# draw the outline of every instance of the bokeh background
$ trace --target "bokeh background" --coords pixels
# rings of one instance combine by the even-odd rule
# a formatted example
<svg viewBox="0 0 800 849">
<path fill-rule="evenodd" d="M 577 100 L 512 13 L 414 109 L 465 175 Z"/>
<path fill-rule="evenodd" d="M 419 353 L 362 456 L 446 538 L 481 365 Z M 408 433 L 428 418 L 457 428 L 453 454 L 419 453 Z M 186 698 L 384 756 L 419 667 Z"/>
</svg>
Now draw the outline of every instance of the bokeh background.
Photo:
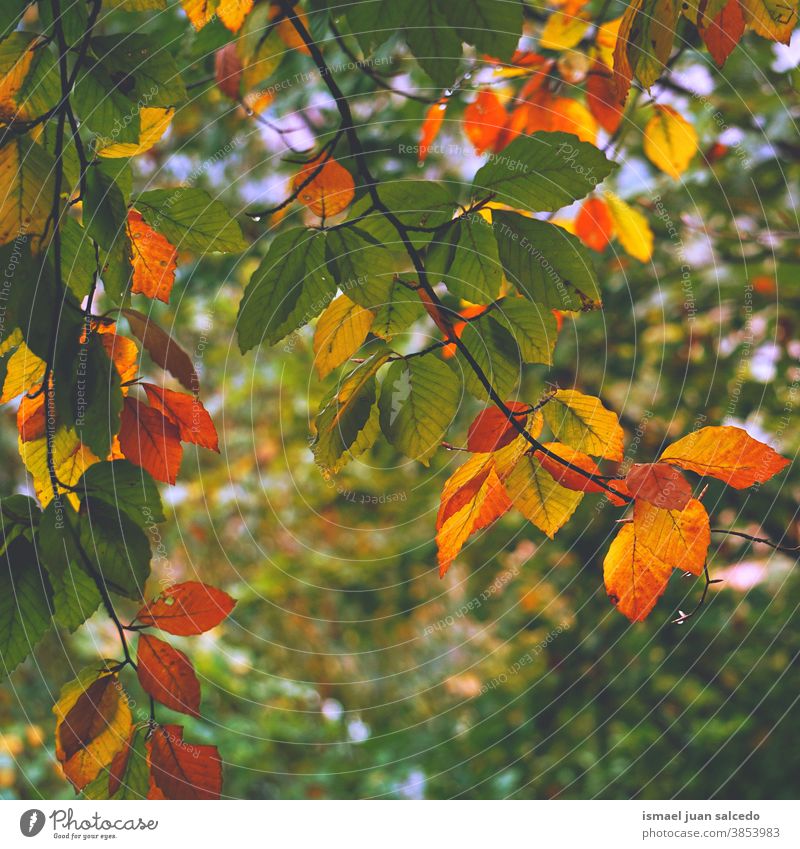
<svg viewBox="0 0 800 849">
<path fill-rule="evenodd" d="M 153 309 L 195 358 L 202 378 L 201 396 L 221 432 L 221 455 L 186 449 L 179 484 L 164 493 L 169 513 L 153 581 L 199 579 L 222 586 L 239 600 L 233 615 L 221 628 L 192 641 L 191 654 L 203 684 L 204 720 L 181 718 L 191 739 L 218 743 L 225 762 L 225 795 L 237 798 L 709 798 L 793 797 L 800 761 L 797 734 L 800 570 L 792 557 L 715 535 L 708 564 L 715 583 L 705 606 L 684 625 L 671 621 L 698 602 L 703 581 L 676 575 L 648 621 L 632 626 L 610 606 L 603 589 L 602 560 L 620 511 L 590 495 L 553 542 L 512 512 L 471 541 L 443 581 L 437 575 L 433 536 L 439 492 L 462 456 L 442 449 L 427 469 L 404 459 L 383 441 L 329 482 L 320 477 L 308 446 L 310 420 L 334 377 L 321 385 L 313 371 L 310 328 L 285 344 L 240 356 L 233 337 L 240 294 L 279 221 L 248 221 L 240 215 L 256 248 L 244 257 L 182 264 L 172 304 Z M 639 117 L 627 129 L 614 190 L 644 210 L 657 238 L 652 263 L 643 264 L 609 249 L 597 258 L 605 311 L 565 318 L 553 368 L 529 367 L 519 397 L 536 400 L 548 381 L 600 395 L 624 422 L 627 461 L 650 461 L 663 443 L 703 424 L 739 424 L 794 459 L 800 447 L 800 248 L 796 205 L 800 160 L 797 129 L 800 42 L 783 49 L 749 37 L 719 73 L 705 56 L 686 50 L 668 84 L 653 94 L 693 118 L 705 150 L 679 182 L 657 174 L 642 156 Z M 296 165 L 286 162 L 285 140 L 300 149 L 336 125 L 331 102 L 299 53 L 276 56 L 271 81 L 291 80 L 263 115 L 281 134 L 232 106 L 213 85 L 213 52 L 224 37 L 216 21 L 191 38 L 178 11 L 141 25 L 197 71 L 193 99 L 177 116 L 167 139 L 137 164 L 138 187 L 189 184 L 205 187 L 239 212 L 282 199 Z M 72 792 L 54 765 L 51 706 L 60 686 L 97 655 L 117 652 L 116 634 L 101 614 L 74 635 L 51 635 L 0 690 L 0 797 L 68 798 Z M 359 69 L 345 67 L 337 76 L 351 100 L 376 173 L 464 181 L 480 163 L 461 132 L 460 116 L 481 80 L 503 87 L 489 67 L 453 95 L 439 143 L 422 172 L 413 154 L 425 106 L 378 90 Z M 797 463 L 759 490 L 737 492 L 712 482 L 704 499 L 715 524 L 799 545 Z M 396 41 L 387 43 L 380 68 L 397 88 L 431 94 L 429 83 Z M 26 490 L 11 410 L 0 430 L 0 490 Z M 451 441 L 461 444 L 479 405 L 465 398 Z M 417 326 L 399 343 L 410 348 L 425 338 Z M 331 43 L 324 48 L 331 61 L 349 62 Z"/>
</svg>

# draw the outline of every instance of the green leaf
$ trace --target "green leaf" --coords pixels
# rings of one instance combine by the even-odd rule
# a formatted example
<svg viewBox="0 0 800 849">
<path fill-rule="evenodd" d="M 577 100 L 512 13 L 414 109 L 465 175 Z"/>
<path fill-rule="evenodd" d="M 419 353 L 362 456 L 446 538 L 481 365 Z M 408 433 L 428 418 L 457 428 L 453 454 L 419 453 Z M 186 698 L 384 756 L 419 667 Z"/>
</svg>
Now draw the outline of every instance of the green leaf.
<svg viewBox="0 0 800 849">
<path fill-rule="evenodd" d="M 492 312 L 493 317 L 511 333 L 518 345 L 522 359 L 527 363 L 540 363 L 552 366 L 552 356 L 558 334 L 556 319 L 550 310 L 523 298 L 507 297 L 499 302 L 497 308 Z"/>
<path fill-rule="evenodd" d="M 101 340 L 97 334 L 92 334 L 86 343 L 81 345 L 74 371 L 73 392 L 73 420 L 78 437 L 100 458 L 110 454 L 112 437 L 119 432 L 123 400 L 119 373 L 109 357 Z"/>
<path fill-rule="evenodd" d="M 67 2 L 60 5 L 60 21 L 66 42 L 70 47 L 78 42 L 85 33 L 88 19 L 88 4 L 80 2 Z M 39 2 L 37 7 L 43 29 L 52 31 L 53 20 L 52 4 L 47 2 Z"/>
<path fill-rule="evenodd" d="M 101 275 L 107 293 L 117 301 L 121 301 L 127 291 L 132 271 L 131 260 L 132 251 L 127 230 L 127 208 L 122 192 L 108 173 L 96 167 L 90 167 L 86 173 L 86 196 L 83 200 L 83 218 L 87 231 L 102 249 L 100 253 Z"/>
<path fill-rule="evenodd" d="M 467 301 L 484 304 L 493 301 L 499 293 L 502 281 L 502 269 L 492 225 L 476 213 L 459 221 L 446 230 L 447 240 L 431 244 L 426 263 L 429 277 L 435 280 L 443 280 L 452 294 Z"/>
<path fill-rule="evenodd" d="M 381 0 L 377 2 L 371 2 L 358 2 L 349 4 L 346 8 L 346 15 L 350 30 L 358 42 L 365 57 L 369 57 L 376 48 L 393 36 L 397 28 L 402 26 L 402 13 L 397 3 L 392 0 Z"/>
<path fill-rule="evenodd" d="M 145 192 L 135 200 L 135 206 L 150 227 L 163 234 L 178 250 L 191 250 L 201 254 L 207 252 L 238 252 L 247 248 L 239 225 L 220 201 L 214 199 L 205 191 L 199 188 L 184 187 L 175 189 L 162 189 Z"/>
<path fill-rule="evenodd" d="M 74 105 L 84 124 L 101 138 L 98 147 L 105 147 L 115 143 L 138 143 L 140 135 L 140 117 L 138 108 L 121 92 L 102 65 L 98 63 L 93 68 L 85 70 L 78 76 L 73 94 Z"/>
<path fill-rule="evenodd" d="M 146 799 L 150 789 L 150 767 L 148 761 L 146 746 L 146 728 L 139 728 L 134 733 L 123 774 L 121 779 L 119 788 L 113 796 L 113 800 L 125 800 Z"/>
<path fill-rule="evenodd" d="M 0 317 L 0 342 L 4 342 L 16 328 L 30 323 L 30 316 L 23 308 L 30 299 L 30 293 L 35 290 L 41 270 L 41 262 L 31 256 L 29 239 L 23 235 L 0 247 L 0 268 L 4 269 L 3 276 L 0 280 L 0 304 L 5 308 Z"/>
<path fill-rule="evenodd" d="M 2 202 L 0 209 L 0 245 L 12 242 L 22 236 L 41 235 L 53 205 L 55 163 L 53 157 L 41 146 L 22 137 L 0 147 L 0 198 Z"/>
<path fill-rule="evenodd" d="M 328 267 L 339 289 L 357 304 L 368 309 L 376 309 L 387 301 L 398 265 L 392 254 L 371 234 L 359 226 L 351 225 L 330 231 L 327 236 L 326 251 Z"/>
<path fill-rule="evenodd" d="M 239 346 L 243 353 L 261 343 L 274 344 L 288 334 L 309 322 L 321 312 L 333 298 L 337 283 L 325 264 L 325 234 L 305 228 L 296 228 L 281 233 L 274 239 L 266 255 L 248 283 L 240 304 L 237 326 Z"/>
<path fill-rule="evenodd" d="M 152 35 L 125 33 L 96 37 L 91 40 L 92 51 L 102 62 L 104 67 L 115 82 L 119 91 L 135 103 L 140 101 L 144 107 L 165 107 L 176 106 L 186 100 L 186 90 L 170 48 L 154 45 Z"/>
<path fill-rule="evenodd" d="M 488 314 L 468 323 L 461 337 L 468 350 L 497 393 L 504 400 L 511 395 L 519 380 L 521 358 L 517 345 L 510 333 Z M 489 400 L 488 392 L 460 350 L 458 351 L 458 362 L 461 367 L 466 389 L 475 397 L 482 400 Z"/>
<path fill-rule="evenodd" d="M 76 492 L 82 500 L 100 500 L 124 512 L 141 527 L 145 529 L 156 523 L 164 522 L 166 518 L 158 489 L 152 477 L 143 469 L 125 460 L 115 460 L 96 463 L 88 467 L 76 485 Z"/>
<path fill-rule="evenodd" d="M 38 504 L 34 499 L 21 495 L 12 495 L 0 498 L 0 538 L 3 542 L 0 546 L 0 555 L 4 554 L 8 546 L 18 537 L 23 536 L 29 541 L 33 541 L 33 533 L 38 524 L 41 513 Z"/>
<path fill-rule="evenodd" d="M 85 563 L 76 545 L 79 523 L 78 516 L 68 501 L 58 502 L 54 500 L 49 503 L 42 516 L 37 537 L 40 561 L 46 568 L 52 588 L 56 622 L 72 632 L 83 624 L 100 606 L 102 599 L 94 579 L 87 570 Z"/>
<path fill-rule="evenodd" d="M 422 68 L 439 88 L 446 88 L 453 85 L 457 75 L 462 52 L 462 40 L 441 13 L 436 0 L 407 0 L 403 7 L 406 24 L 406 39 L 408 46 Z"/>
<path fill-rule="evenodd" d="M 559 132 L 539 132 L 529 136 L 520 136 L 500 154 L 496 155 L 476 173 L 474 180 L 473 194 L 482 197 L 489 193 L 498 201 L 514 207 L 531 211 L 555 211 L 585 196 L 616 167 L 597 147 L 579 140 L 575 135 Z"/>
<path fill-rule="evenodd" d="M 482 53 L 501 60 L 510 60 L 517 46 L 522 33 L 522 16 L 523 4 L 514 2 L 497 2 L 497 0 L 463 0 L 457 4 L 447 0 L 439 0 L 439 8 L 449 23 L 466 43 L 473 45 Z"/>
<path fill-rule="evenodd" d="M 383 339 L 388 340 L 408 328 L 411 324 L 425 315 L 425 310 L 417 294 L 405 286 L 398 277 L 391 282 L 386 295 L 385 300 L 377 310 L 371 329 L 373 334 Z"/>
<path fill-rule="evenodd" d="M 87 508 L 86 515 L 81 514 L 80 541 L 96 572 L 100 574 L 109 590 L 135 600 L 140 600 L 143 596 L 146 581 L 150 572 L 151 553 L 149 540 L 145 533 L 128 515 L 102 500 L 85 502 Z"/>
<path fill-rule="evenodd" d="M 62 280 L 69 287 L 76 299 L 80 301 L 89 294 L 96 270 L 96 260 L 92 243 L 88 234 L 74 218 L 64 217 L 61 223 Z M 50 257 L 54 260 L 51 242 L 50 249 Z"/>
<path fill-rule="evenodd" d="M 419 250 L 430 242 L 436 230 L 450 221 L 457 206 L 457 202 L 450 187 L 439 182 L 416 180 L 397 180 L 390 182 L 384 182 L 377 186 L 377 194 L 382 204 L 387 207 L 409 231 L 409 237 L 414 247 Z M 404 262 L 409 262 L 405 248 L 394 226 L 378 211 L 367 214 L 373 203 L 371 195 L 367 192 L 352 205 L 348 221 L 352 222 Z"/>
<path fill-rule="evenodd" d="M 451 369 L 433 354 L 405 360 L 398 360 L 391 365 L 382 383 L 379 402 L 381 429 L 388 440 L 405 455 L 428 466 L 430 456 L 436 451 L 458 409 L 461 393 L 460 381 L 455 380 Z"/>
<path fill-rule="evenodd" d="M 492 214 L 499 255 L 508 279 L 530 300 L 552 309 L 577 311 L 598 308 L 602 305 L 593 263 L 588 251 L 576 237 L 556 225 L 517 214 L 494 210 Z"/>
<path fill-rule="evenodd" d="M 51 591 L 46 574 L 38 565 L 35 548 L 25 537 L 19 537 L 10 544 L 0 560 L 0 680 L 4 680 L 31 652 L 50 627 L 51 619 Z"/>
<path fill-rule="evenodd" d="M 386 363 L 392 353 L 387 347 L 382 347 L 362 363 L 341 382 L 323 405 L 315 420 L 315 435 L 311 446 L 317 463 L 327 475 L 335 474 L 352 458 L 363 452 L 373 444 L 380 430 L 378 408 L 376 402 L 376 375 L 381 366 Z"/>
</svg>

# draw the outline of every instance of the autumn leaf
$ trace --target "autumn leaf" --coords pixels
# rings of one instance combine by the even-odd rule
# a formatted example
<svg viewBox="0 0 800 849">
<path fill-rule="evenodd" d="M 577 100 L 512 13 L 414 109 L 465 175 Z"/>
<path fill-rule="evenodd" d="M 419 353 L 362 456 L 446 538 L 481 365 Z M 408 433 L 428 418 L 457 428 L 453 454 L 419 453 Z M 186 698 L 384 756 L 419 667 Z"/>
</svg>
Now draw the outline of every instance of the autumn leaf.
<svg viewBox="0 0 800 849">
<path fill-rule="evenodd" d="M 87 668 L 80 674 L 79 678 L 65 685 L 53 710 L 57 718 L 55 731 L 56 755 L 67 777 L 77 790 L 81 790 L 98 776 L 101 770 L 110 764 L 127 739 L 132 725 L 132 718 L 127 699 L 116 674 Z"/>
<path fill-rule="evenodd" d="M 577 46 L 583 37 L 590 25 L 589 19 L 582 14 L 575 14 L 570 11 L 555 11 L 548 19 L 540 35 L 539 44 L 541 48 L 559 51 L 568 50 Z"/>
<path fill-rule="evenodd" d="M 604 197 L 613 222 L 617 240 L 628 254 L 642 262 L 648 262 L 652 255 L 654 243 L 653 233 L 644 215 L 622 199 L 610 192 L 605 192 Z"/>
<path fill-rule="evenodd" d="M 431 105 L 427 110 L 422 124 L 420 130 L 420 134 L 418 158 L 418 162 L 424 162 L 428 154 L 433 143 L 438 135 L 445 116 L 446 108 L 446 101 L 440 101 Z"/>
<path fill-rule="evenodd" d="M 217 13 L 221 21 L 229 31 L 235 33 L 240 30 L 246 17 L 252 9 L 254 4 L 254 0 L 219 0 L 219 4 L 217 8 Z"/>
<path fill-rule="evenodd" d="M 644 152 L 653 164 L 674 179 L 678 179 L 685 172 L 698 150 L 698 138 L 694 127 L 671 106 L 655 106 L 655 113 L 644 128 Z"/>
<path fill-rule="evenodd" d="M 620 105 L 614 85 L 612 70 L 598 60 L 590 70 L 586 82 L 586 97 L 589 110 L 600 126 L 612 136 L 620 126 L 624 113 L 624 111 Z"/>
<path fill-rule="evenodd" d="M 195 444 L 219 453 L 218 435 L 214 423 L 206 409 L 197 397 L 168 389 L 149 383 L 142 383 L 141 387 L 145 392 L 151 407 L 159 411 L 171 422 L 177 426 L 179 435 L 181 441 Z"/>
<path fill-rule="evenodd" d="M 142 688 L 152 697 L 170 709 L 193 716 L 199 716 L 200 694 L 200 686 L 191 663 L 186 655 L 159 638 L 146 634 L 140 634 L 137 652 L 137 675 Z"/>
<path fill-rule="evenodd" d="M 232 100 L 238 101 L 240 97 L 243 72 L 243 66 L 237 50 L 236 42 L 231 42 L 215 51 L 215 80 L 220 91 Z"/>
<path fill-rule="evenodd" d="M 45 437 L 46 424 L 45 395 L 44 391 L 40 391 L 32 397 L 24 395 L 21 400 L 17 412 L 17 427 L 20 438 L 24 443 Z"/>
<path fill-rule="evenodd" d="M 479 155 L 493 148 L 498 137 L 506 124 L 507 114 L 499 99 L 495 93 L 489 90 L 481 90 L 474 101 L 468 105 L 464 112 L 463 128 L 465 133 L 475 148 L 475 152 Z"/>
<path fill-rule="evenodd" d="M 199 385 L 199 379 L 189 356 L 170 335 L 152 319 L 135 309 L 127 308 L 120 311 L 127 319 L 132 332 L 140 341 L 154 362 L 162 368 L 168 371 L 185 387 L 191 391 L 196 391 Z"/>
<path fill-rule="evenodd" d="M 582 204 L 575 221 L 575 232 L 587 247 L 600 252 L 604 250 L 610 242 L 614 232 L 614 224 L 613 219 L 606 203 L 602 198 L 595 197 L 585 200 Z"/>
<path fill-rule="evenodd" d="M 511 503 L 502 482 L 508 475 L 528 444 L 521 436 L 516 440 L 495 453 L 476 454 L 454 472 L 444 485 L 436 524 L 437 530 L 436 540 L 438 552 L 439 576 L 443 577 L 471 534 L 485 528 L 510 509 Z"/>
<path fill-rule="evenodd" d="M 6 367 L 0 404 L 8 402 L 24 392 L 28 392 L 39 386 L 43 379 L 46 368 L 45 362 L 32 352 L 23 341 L 9 358 Z"/>
<path fill-rule="evenodd" d="M 168 303 L 174 282 L 177 263 L 177 250 L 164 236 L 154 230 L 145 223 L 140 213 L 130 209 L 128 216 L 128 231 L 131 242 L 133 275 L 131 291 Z"/>
<path fill-rule="evenodd" d="M 174 108 L 144 107 L 140 110 L 140 135 L 138 143 L 113 143 L 98 147 L 97 152 L 99 156 L 106 158 L 129 158 L 146 152 L 160 140 L 170 125 L 174 114 Z"/>
<path fill-rule="evenodd" d="M 375 318 L 375 314 L 352 301 L 346 295 L 341 294 L 329 304 L 318 320 L 313 343 L 315 358 L 314 362 L 321 380 L 332 371 L 355 354 L 364 341 Z"/>
<path fill-rule="evenodd" d="M 765 482 L 785 468 L 790 462 L 767 445 L 753 438 L 743 429 L 732 426 L 712 426 L 699 429 L 669 446 L 659 458 L 662 462 L 672 464 L 701 475 L 714 477 L 737 489 L 741 489 Z"/>
<path fill-rule="evenodd" d="M 516 439 L 520 434 L 507 417 L 498 407 L 494 406 L 485 409 L 475 418 L 469 428 L 467 440 L 467 449 L 472 452 L 491 452 L 501 449 Z M 531 406 L 522 402 L 506 401 L 506 407 L 513 412 L 518 423 L 523 427 L 527 427 L 528 415 Z M 534 426 L 529 429 L 532 435 L 536 437 L 541 433 L 543 421 L 540 413 L 537 413 Z"/>
<path fill-rule="evenodd" d="M 740 0 L 747 28 L 752 30 L 764 38 L 785 44 L 789 44 L 798 21 L 796 4 L 789 3 L 784 0 Z"/>
<path fill-rule="evenodd" d="M 533 454 L 541 465 L 559 485 L 565 488 L 576 491 L 605 494 L 614 505 L 619 506 L 626 504 L 627 500 L 621 497 L 628 495 L 627 488 L 617 487 L 622 481 L 608 481 L 609 485 L 617 488 L 618 494 L 610 493 L 597 482 L 566 466 L 547 454 L 537 450 Z M 594 475 L 602 475 L 600 468 L 588 455 L 557 442 L 547 442 L 542 446 L 568 463 Z"/>
<path fill-rule="evenodd" d="M 664 591 L 674 569 L 680 569 L 696 575 L 702 574 L 710 541 L 709 520 L 705 509 L 699 501 L 691 500 L 683 511 L 660 509 L 640 499 L 634 505 L 634 521 L 622 527 L 613 541 L 604 561 L 604 577 L 606 590 L 611 600 L 624 615 L 632 621 L 643 621 L 649 614 Z"/>
<path fill-rule="evenodd" d="M 141 608 L 136 618 L 142 625 L 156 627 L 173 635 L 182 636 L 199 635 L 217 626 L 232 612 L 236 602 L 228 594 L 217 588 L 197 581 L 190 581 L 174 585 L 165 589 L 157 599 Z"/>
<path fill-rule="evenodd" d="M 292 190 L 299 191 L 298 200 L 316 215 L 322 218 L 333 216 L 345 210 L 354 198 L 354 182 L 350 173 L 333 159 L 329 158 L 321 167 L 319 161 L 313 161 L 305 165 L 295 176 L 292 183 Z"/>
<path fill-rule="evenodd" d="M 652 463 L 650 464 L 635 464 L 629 469 L 625 481 L 631 495 L 637 499 L 642 499 L 664 510 L 683 510 L 691 499 L 692 487 L 681 473 L 666 463 Z"/>
<path fill-rule="evenodd" d="M 216 799 L 220 797 L 222 782 L 222 770 L 221 759 L 216 747 L 184 742 L 182 726 L 164 725 L 156 728 L 148 742 L 148 750 L 151 773 L 152 788 L 150 798 L 161 798 L 177 800 L 191 800 Z"/>
<path fill-rule="evenodd" d="M 722 67 L 730 54 L 738 44 L 745 30 L 745 18 L 739 0 L 730 0 L 712 22 L 698 21 L 698 31 L 705 44 L 717 65 Z"/>
<path fill-rule="evenodd" d="M 559 390 L 543 408 L 544 417 L 557 439 L 570 447 L 588 454 L 613 460 L 622 460 L 623 452 L 623 432 L 616 414 L 606 409 L 598 398 L 586 395 L 576 390 Z"/>
<path fill-rule="evenodd" d="M 142 467 L 157 480 L 175 484 L 182 457 L 179 428 L 159 410 L 130 397 L 125 397 L 119 435 L 119 443 L 124 456 L 134 464 Z"/>
<path fill-rule="evenodd" d="M 102 344 L 107 354 L 114 364 L 122 382 L 122 391 L 125 395 L 129 388 L 124 385 L 136 379 L 138 371 L 139 350 L 136 344 L 130 339 L 115 332 L 115 324 L 101 325 L 97 331 Z"/>
</svg>

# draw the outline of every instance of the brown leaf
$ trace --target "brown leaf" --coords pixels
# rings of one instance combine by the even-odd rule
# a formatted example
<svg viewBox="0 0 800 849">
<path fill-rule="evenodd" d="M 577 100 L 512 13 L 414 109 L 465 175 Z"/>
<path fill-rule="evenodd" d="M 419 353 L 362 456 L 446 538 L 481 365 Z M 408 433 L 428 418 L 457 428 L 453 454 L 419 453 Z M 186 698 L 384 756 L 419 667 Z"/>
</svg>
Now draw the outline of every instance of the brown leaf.
<svg viewBox="0 0 800 849">
<path fill-rule="evenodd" d="M 132 308 L 127 308 L 122 310 L 129 323 L 132 332 L 140 341 L 155 363 L 172 374 L 183 386 L 191 391 L 198 391 L 199 379 L 189 356 L 169 334 L 144 314 Z"/>
</svg>

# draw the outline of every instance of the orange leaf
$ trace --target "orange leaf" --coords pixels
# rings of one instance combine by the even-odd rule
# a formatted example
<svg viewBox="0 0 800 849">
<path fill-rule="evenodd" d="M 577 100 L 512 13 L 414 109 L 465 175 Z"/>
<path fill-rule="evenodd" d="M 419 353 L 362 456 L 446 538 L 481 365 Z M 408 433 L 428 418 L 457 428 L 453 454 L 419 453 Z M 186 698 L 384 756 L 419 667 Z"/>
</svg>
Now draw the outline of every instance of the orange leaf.
<svg viewBox="0 0 800 849">
<path fill-rule="evenodd" d="M 443 100 L 431 105 L 426 112 L 425 118 L 421 126 L 418 159 L 419 162 L 424 162 L 431 146 L 439 132 L 445 115 L 446 107 L 446 101 Z"/>
<path fill-rule="evenodd" d="M 509 444 L 519 435 L 519 431 L 515 428 L 506 415 L 497 406 L 492 406 L 479 413 L 470 426 L 467 439 L 467 449 L 472 452 L 491 452 L 504 447 Z M 530 406 L 524 403 L 510 401 L 505 404 L 511 411 L 520 415 L 515 417 L 524 428 L 527 424 L 527 412 Z"/>
<path fill-rule="evenodd" d="M 172 710 L 198 717 L 200 701 L 200 686 L 191 663 L 186 655 L 159 638 L 146 634 L 140 634 L 137 652 L 137 676 L 142 687 L 149 695 Z"/>
<path fill-rule="evenodd" d="M 576 233 L 586 246 L 599 252 L 603 251 L 609 243 L 614 233 L 614 223 L 606 202 L 601 198 L 596 197 L 585 200 L 579 211 L 575 221 Z"/>
<path fill-rule="evenodd" d="M 142 608 L 136 617 L 141 624 L 156 627 L 173 635 L 182 636 L 199 635 L 217 626 L 231 613 L 236 602 L 229 595 L 218 588 L 194 581 L 189 581 L 168 587 L 153 603 Z"/>
<path fill-rule="evenodd" d="M 99 338 L 107 354 L 114 364 L 123 383 L 129 382 L 135 379 L 138 372 L 139 349 L 131 339 L 117 334 L 114 330 L 114 325 L 99 325 L 98 330 Z M 123 387 L 123 391 L 127 391 L 127 387 Z"/>
<path fill-rule="evenodd" d="M 745 18 L 739 0 L 729 0 L 726 6 L 722 9 L 714 20 L 705 27 L 704 23 L 705 19 L 698 20 L 698 31 L 709 52 L 717 65 L 722 67 L 730 54 L 739 42 L 745 30 Z"/>
<path fill-rule="evenodd" d="M 702 574 L 710 541 L 709 518 L 700 501 L 691 500 L 683 511 L 670 511 L 657 508 L 644 501 L 636 501 L 634 508 L 634 522 L 623 526 L 613 541 L 604 561 L 604 577 L 606 590 L 611 600 L 624 615 L 632 621 L 644 621 L 665 589 L 673 570 L 678 568 L 696 575 Z"/>
<path fill-rule="evenodd" d="M 23 442 L 27 442 L 39 439 L 45 436 L 46 426 L 45 399 L 45 392 L 41 391 L 38 395 L 32 398 L 27 395 L 23 395 L 17 413 L 17 426 L 20 437 Z"/>
<path fill-rule="evenodd" d="M 453 473 L 444 486 L 437 521 L 437 546 L 440 578 L 444 575 L 470 535 L 490 524 L 510 509 L 511 502 L 502 482 L 513 469 L 514 463 L 524 451 L 527 442 L 521 437 L 495 453 L 475 455 Z"/>
<path fill-rule="evenodd" d="M 231 42 L 215 51 L 215 77 L 217 86 L 223 94 L 232 100 L 239 101 L 240 88 L 243 71 L 242 63 L 237 51 L 236 42 Z"/>
<path fill-rule="evenodd" d="M 177 260 L 177 250 L 164 236 L 158 233 L 145 223 L 140 213 L 130 209 L 128 216 L 128 230 L 131 242 L 133 273 L 132 292 L 143 294 L 151 298 L 156 298 L 167 304 L 174 283 Z"/>
<path fill-rule="evenodd" d="M 209 414 L 198 398 L 192 395 L 177 392 L 148 383 L 143 383 L 142 386 L 152 407 L 160 411 L 177 426 L 181 441 L 195 444 L 219 452 L 217 431 Z"/>
<path fill-rule="evenodd" d="M 285 45 L 306 55 L 310 55 L 310 51 L 290 20 L 284 16 L 276 25 L 276 32 L 278 36 Z M 310 24 L 306 13 L 299 8 L 295 8 L 294 12 L 307 31 L 311 30 Z M 273 4 L 271 8 L 272 18 L 284 12 L 279 4 Z"/>
<path fill-rule="evenodd" d="M 178 427 L 159 411 L 131 397 L 125 397 L 119 435 L 120 447 L 125 457 L 133 463 L 146 469 L 154 479 L 175 484 L 182 457 L 182 451 Z"/>
<path fill-rule="evenodd" d="M 665 463 L 655 463 L 651 464 L 636 464 L 631 467 L 626 477 L 626 484 L 632 496 L 637 499 L 642 499 L 662 509 L 669 510 L 683 510 L 691 499 L 692 493 L 692 487 L 680 472 Z"/>
<path fill-rule="evenodd" d="M 473 144 L 476 153 L 480 155 L 492 147 L 505 126 L 507 118 L 507 114 L 499 99 L 492 91 L 483 90 L 478 93 L 476 100 L 467 106 L 464 113 L 464 132 Z"/>
<path fill-rule="evenodd" d="M 624 112 L 619 103 L 613 81 L 612 71 L 601 62 L 597 61 L 589 73 L 586 83 L 586 93 L 588 108 L 601 127 L 609 134 L 614 134 L 619 127 L 623 117 Z"/>
<path fill-rule="evenodd" d="M 753 438 L 743 429 L 731 426 L 713 426 L 702 428 L 670 445 L 661 455 L 660 460 L 703 475 L 717 478 L 737 489 L 742 489 L 768 480 L 787 466 L 790 462 L 767 445 Z"/>
<path fill-rule="evenodd" d="M 148 742 L 148 750 L 151 769 L 151 786 L 150 798 L 183 799 L 218 799 L 221 793 L 222 781 L 221 759 L 215 746 L 211 746 L 185 743 L 183 739 L 183 727 L 175 725 L 165 725 L 157 728 Z"/>
<path fill-rule="evenodd" d="M 242 26 L 246 17 L 252 9 L 254 4 L 254 0 L 220 0 L 217 10 L 217 15 L 226 28 L 230 31 L 236 33 Z"/>
<path fill-rule="evenodd" d="M 291 186 L 294 192 L 314 174 L 318 172 L 300 191 L 298 198 L 301 203 L 309 208 L 313 213 L 322 218 L 335 215 L 346 209 L 354 199 L 354 182 L 350 173 L 333 159 L 328 159 L 320 169 L 319 162 L 313 161 L 305 165 L 294 178 Z"/>
</svg>

